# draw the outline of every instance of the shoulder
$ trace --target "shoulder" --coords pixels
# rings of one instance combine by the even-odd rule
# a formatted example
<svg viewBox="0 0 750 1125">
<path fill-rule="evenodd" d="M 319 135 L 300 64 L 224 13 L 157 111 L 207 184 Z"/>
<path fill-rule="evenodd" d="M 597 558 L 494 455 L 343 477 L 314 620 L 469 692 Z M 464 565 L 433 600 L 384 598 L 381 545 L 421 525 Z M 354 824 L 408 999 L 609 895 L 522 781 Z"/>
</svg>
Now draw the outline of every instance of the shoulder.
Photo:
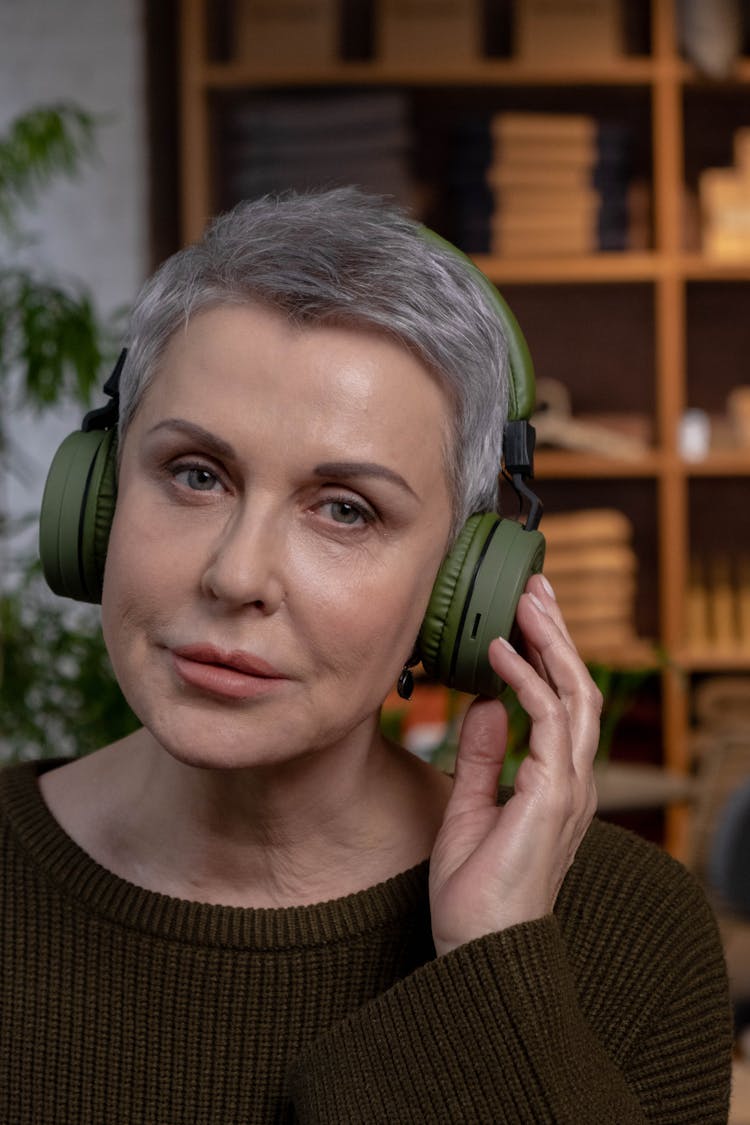
<svg viewBox="0 0 750 1125">
<path fill-rule="evenodd" d="M 703 921 L 711 923 L 712 915 L 700 884 L 686 868 L 665 851 L 631 832 L 595 818 L 583 841 L 567 879 L 561 899 L 565 902 L 583 895 L 592 906 L 607 903 L 622 914 L 637 913 L 659 906 L 659 914 L 670 914 L 677 909 L 682 917 L 686 911 L 700 915 Z"/>
<path fill-rule="evenodd" d="M 46 841 L 56 854 L 59 850 L 62 832 L 50 815 L 40 791 L 39 779 L 42 774 L 69 761 L 61 758 L 16 762 L 0 766 L 0 846 L 6 858 L 10 853 L 32 854 Z"/>
<path fill-rule="evenodd" d="M 0 765 L 0 818 L 5 819 L 9 813 L 24 796 L 35 790 L 39 764 L 35 762 L 13 762 Z"/>
<path fill-rule="evenodd" d="M 38 802 L 38 781 L 42 775 L 61 766 L 67 765 L 76 760 L 69 758 L 46 758 L 40 759 L 8 762 L 0 764 L 0 811 L 6 812 L 20 803 L 24 805 L 31 801 Z"/>
<path fill-rule="evenodd" d="M 667 852 L 632 832 L 595 817 L 581 844 L 561 890 L 555 912 L 563 929 L 596 923 L 594 932 L 599 935 L 611 925 L 616 931 L 637 924 L 649 930 L 662 928 L 688 932 L 697 930 L 712 942 L 718 939 L 718 929 L 703 888 L 693 874 Z M 512 795 L 512 790 L 502 787 L 499 802 L 505 804 Z"/>
<path fill-rule="evenodd" d="M 703 889 L 697 880 L 684 866 L 663 850 L 628 831 L 595 819 L 584 839 L 562 889 L 558 904 L 560 920 L 564 928 L 596 921 L 598 932 L 608 939 L 621 938 L 636 927 L 641 935 L 651 935 L 651 940 L 663 942 L 674 954 L 681 942 L 689 946 L 707 942 L 710 946 L 718 943 L 718 929 Z"/>
<path fill-rule="evenodd" d="M 645 1028 L 681 1016 L 697 1026 L 710 1024 L 713 1036 L 725 1034 L 728 1024 L 729 1003 L 725 964 L 717 925 L 701 885 L 687 869 L 660 848 L 616 826 L 595 820 L 586 836 L 565 881 L 555 909 L 570 965 L 594 1022 L 616 1020 L 626 1039 L 643 1033 Z"/>
</svg>

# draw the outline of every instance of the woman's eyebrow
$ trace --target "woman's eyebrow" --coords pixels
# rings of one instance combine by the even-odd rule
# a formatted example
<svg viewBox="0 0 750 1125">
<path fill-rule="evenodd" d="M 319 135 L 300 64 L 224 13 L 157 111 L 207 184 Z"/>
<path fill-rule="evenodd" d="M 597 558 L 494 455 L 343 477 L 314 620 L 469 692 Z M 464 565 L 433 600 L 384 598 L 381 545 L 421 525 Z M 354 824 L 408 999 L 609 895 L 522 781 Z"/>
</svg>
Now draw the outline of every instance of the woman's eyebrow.
<svg viewBox="0 0 750 1125">
<path fill-rule="evenodd" d="M 313 471 L 316 476 L 340 480 L 365 476 L 386 480 L 401 488 L 419 500 L 417 495 L 404 478 L 394 470 L 375 462 L 333 461 L 318 464 Z M 228 442 L 195 423 L 179 418 L 167 418 L 159 422 L 148 431 L 149 436 L 162 429 L 169 429 L 178 431 L 198 442 L 221 459 L 232 460 L 236 458 L 235 450 Z"/>
<path fill-rule="evenodd" d="M 178 418 L 167 418 L 158 423 L 147 432 L 150 435 L 164 428 L 178 431 L 195 440 L 205 447 L 221 459 L 233 460 L 237 457 L 232 446 L 224 440 L 194 423 Z"/>
<path fill-rule="evenodd" d="M 379 478 L 390 482 L 402 488 L 417 499 L 419 498 L 412 488 L 400 474 L 378 463 L 365 462 L 336 461 L 323 463 L 316 466 L 314 470 L 315 475 L 328 478 L 339 479 L 354 478 L 363 476 Z"/>
</svg>

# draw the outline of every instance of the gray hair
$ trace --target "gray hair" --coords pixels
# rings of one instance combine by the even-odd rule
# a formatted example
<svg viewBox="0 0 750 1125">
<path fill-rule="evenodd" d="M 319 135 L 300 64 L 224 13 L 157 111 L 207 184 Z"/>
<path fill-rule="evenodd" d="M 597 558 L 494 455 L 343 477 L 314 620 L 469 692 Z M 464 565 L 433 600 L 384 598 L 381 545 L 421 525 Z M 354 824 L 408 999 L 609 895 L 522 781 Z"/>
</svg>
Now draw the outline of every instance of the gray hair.
<svg viewBox="0 0 750 1125">
<path fill-rule="evenodd" d="M 380 330 L 402 344 L 423 363 L 447 394 L 453 410 L 452 431 L 445 452 L 447 476 L 453 502 L 454 534 L 472 512 L 495 510 L 508 396 L 507 349 L 501 322 L 475 271 L 457 254 L 425 238 L 420 225 L 380 198 L 349 187 L 301 194 L 288 194 L 244 202 L 212 222 L 201 240 L 168 258 L 140 291 L 132 311 L 127 340 L 128 353 L 120 384 L 120 444 L 173 334 L 200 310 L 257 301 L 280 311 L 299 324 L 329 323 Z"/>
</svg>

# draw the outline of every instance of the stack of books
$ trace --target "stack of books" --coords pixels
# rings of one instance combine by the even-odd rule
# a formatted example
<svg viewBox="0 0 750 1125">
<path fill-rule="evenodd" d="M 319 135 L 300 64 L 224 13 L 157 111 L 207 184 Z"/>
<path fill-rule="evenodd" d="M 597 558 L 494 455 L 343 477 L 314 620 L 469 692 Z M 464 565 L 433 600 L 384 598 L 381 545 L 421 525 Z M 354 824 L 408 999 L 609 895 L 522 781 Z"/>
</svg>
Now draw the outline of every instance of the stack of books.
<svg viewBox="0 0 750 1125">
<path fill-rule="evenodd" d="M 493 193 L 487 179 L 487 171 L 492 162 L 492 147 L 489 116 L 469 116 L 455 126 L 450 137 L 450 155 L 444 179 L 446 194 L 446 234 L 468 254 L 485 254 L 489 252 L 491 240 L 491 225 L 494 208 Z"/>
<path fill-rule="evenodd" d="M 581 115 L 522 113 L 500 113 L 491 122 L 494 160 L 486 175 L 495 197 L 495 212 L 492 222 L 491 249 L 493 253 L 513 257 L 593 253 L 598 245 L 597 229 L 600 198 L 593 184 L 597 150 L 596 123 L 593 118 Z"/>
<path fill-rule="evenodd" d="M 229 198 L 223 202 L 227 206 L 239 200 L 292 189 L 299 191 L 350 184 L 393 198 L 407 208 L 413 205 L 414 190 L 409 168 L 412 140 L 407 103 L 401 94 L 387 91 L 370 93 L 328 94 L 297 96 L 271 95 L 238 103 L 224 116 L 225 128 L 219 148 L 223 162 L 219 181 L 226 184 Z"/>
<path fill-rule="evenodd" d="M 584 658 L 604 660 L 622 656 L 623 650 L 636 644 L 635 604 L 637 589 L 637 558 L 632 545 L 633 531 L 631 522 L 623 512 L 615 509 L 588 509 L 560 514 L 546 514 L 542 525 L 547 545 L 544 571 L 552 584 L 572 638 Z"/>
<path fill-rule="evenodd" d="M 513 257 L 591 254 L 599 250 L 622 250 L 627 247 L 628 229 L 627 193 L 629 176 L 628 133 L 622 126 L 601 124 L 589 115 L 506 112 L 495 115 L 491 120 L 492 162 L 485 176 L 494 196 L 490 243 L 491 253 Z"/>
</svg>

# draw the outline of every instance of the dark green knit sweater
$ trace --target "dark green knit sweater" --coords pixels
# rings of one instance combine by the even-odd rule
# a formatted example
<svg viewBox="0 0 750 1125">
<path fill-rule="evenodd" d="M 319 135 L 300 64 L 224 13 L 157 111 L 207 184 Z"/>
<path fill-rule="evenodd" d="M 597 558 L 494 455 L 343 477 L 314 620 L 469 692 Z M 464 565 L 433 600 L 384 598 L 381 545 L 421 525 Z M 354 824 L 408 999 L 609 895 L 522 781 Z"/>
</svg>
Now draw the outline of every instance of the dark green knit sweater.
<svg viewBox="0 0 750 1125">
<path fill-rule="evenodd" d="M 179 901 L 134 887 L 98 866 L 61 831 L 41 800 L 33 766 L 19 766 L 0 772 L 0 980 L 0 1121 L 5 1125 L 220 1125 L 299 1121 L 304 1123 L 513 1122 L 541 1123 L 724 1122 L 727 1114 L 730 1065 L 730 1020 L 723 963 L 713 919 L 693 879 L 668 857 L 638 839 L 606 825 L 593 825 L 561 892 L 555 916 L 507 929 L 435 959 L 430 934 L 426 863 L 378 886 L 334 902 L 279 910 L 247 910 Z"/>
</svg>

